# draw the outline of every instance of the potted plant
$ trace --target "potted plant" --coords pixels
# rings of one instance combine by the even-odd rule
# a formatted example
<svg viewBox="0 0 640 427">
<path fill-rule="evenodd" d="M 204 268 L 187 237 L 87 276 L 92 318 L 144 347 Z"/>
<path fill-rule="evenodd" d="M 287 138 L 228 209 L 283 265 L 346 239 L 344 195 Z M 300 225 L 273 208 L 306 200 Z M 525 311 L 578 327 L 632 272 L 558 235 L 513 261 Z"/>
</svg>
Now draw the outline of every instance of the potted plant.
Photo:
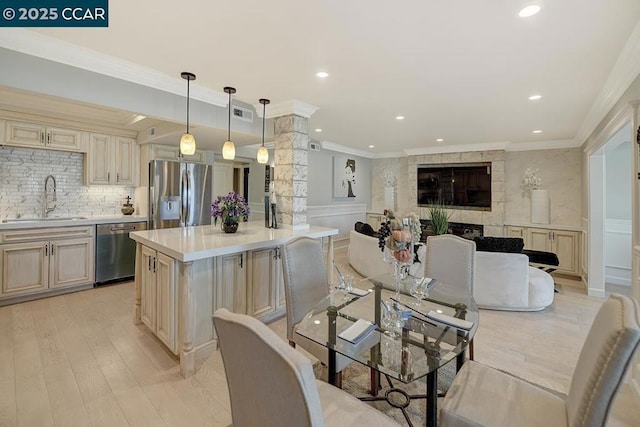
<svg viewBox="0 0 640 427">
<path fill-rule="evenodd" d="M 446 234 L 448 231 L 449 220 L 451 216 L 451 213 L 448 213 L 446 209 L 444 204 L 439 200 L 435 201 L 432 201 L 428 209 L 430 216 L 432 229 L 435 235 Z"/>
<path fill-rule="evenodd" d="M 211 205 L 211 215 L 214 220 L 214 225 L 216 225 L 219 218 L 221 221 L 222 230 L 226 233 L 235 233 L 237 230 L 239 221 L 241 220 L 246 221 L 250 213 L 250 209 L 246 200 L 241 196 L 234 192 L 230 192 L 224 196 L 219 195 Z"/>
</svg>

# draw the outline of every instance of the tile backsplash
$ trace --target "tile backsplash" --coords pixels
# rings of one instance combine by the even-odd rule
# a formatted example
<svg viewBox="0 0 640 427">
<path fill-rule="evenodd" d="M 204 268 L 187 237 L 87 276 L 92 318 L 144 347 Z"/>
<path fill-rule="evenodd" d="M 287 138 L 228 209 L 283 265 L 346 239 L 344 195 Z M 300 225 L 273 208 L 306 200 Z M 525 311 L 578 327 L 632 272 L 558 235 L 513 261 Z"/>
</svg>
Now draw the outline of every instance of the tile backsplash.
<svg viewBox="0 0 640 427">
<path fill-rule="evenodd" d="M 83 186 L 84 163 L 83 154 L 67 152 L 0 146 L 0 218 L 38 217 L 42 214 L 45 178 L 49 175 L 55 176 L 57 187 L 57 202 L 49 202 L 49 207 L 56 203 L 56 209 L 48 214 L 49 216 L 100 215 L 121 214 L 120 207 L 128 194 L 133 199 L 135 187 L 109 186 Z M 49 188 L 51 194 L 52 183 L 50 181 Z"/>
</svg>

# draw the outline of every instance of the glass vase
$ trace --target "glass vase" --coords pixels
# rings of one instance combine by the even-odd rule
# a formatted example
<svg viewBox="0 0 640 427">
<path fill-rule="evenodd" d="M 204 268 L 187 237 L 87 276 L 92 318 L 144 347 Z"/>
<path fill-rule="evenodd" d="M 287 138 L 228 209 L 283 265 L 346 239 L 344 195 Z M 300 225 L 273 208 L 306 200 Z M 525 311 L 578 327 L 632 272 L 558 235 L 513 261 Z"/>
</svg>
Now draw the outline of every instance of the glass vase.
<svg viewBox="0 0 640 427">
<path fill-rule="evenodd" d="M 396 293 L 396 299 L 398 299 L 400 292 L 400 288 L 401 282 L 407 278 L 409 271 L 409 267 L 412 265 L 414 256 L 413 251 L 413 240 L 411 226 L 411 220 L 408 218 L 403 218 L 399 219 L 395 219 L 390 222 L 391 235 L 387 238 L 386 245 L 393 255 L 393 261 L 394 269 L 393 274 Z"/>
</svg>

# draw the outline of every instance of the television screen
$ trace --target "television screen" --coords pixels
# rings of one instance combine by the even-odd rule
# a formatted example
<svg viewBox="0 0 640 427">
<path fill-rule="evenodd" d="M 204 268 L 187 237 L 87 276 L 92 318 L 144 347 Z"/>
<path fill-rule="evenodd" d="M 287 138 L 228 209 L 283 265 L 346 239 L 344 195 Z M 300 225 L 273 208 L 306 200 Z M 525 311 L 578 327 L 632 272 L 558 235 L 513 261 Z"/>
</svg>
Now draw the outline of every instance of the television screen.
<svg viewBox="0 0 640 427">
<path fill-rule="evenodd" d="M 417 200 L 419 206 L 427 206 L 434 203 L 440 203 L 458 208 L 491 211 L 491 163 L 475 163 L 473 164 L 439 165 L 419 165 L 417 171 Z"/>
</svg>

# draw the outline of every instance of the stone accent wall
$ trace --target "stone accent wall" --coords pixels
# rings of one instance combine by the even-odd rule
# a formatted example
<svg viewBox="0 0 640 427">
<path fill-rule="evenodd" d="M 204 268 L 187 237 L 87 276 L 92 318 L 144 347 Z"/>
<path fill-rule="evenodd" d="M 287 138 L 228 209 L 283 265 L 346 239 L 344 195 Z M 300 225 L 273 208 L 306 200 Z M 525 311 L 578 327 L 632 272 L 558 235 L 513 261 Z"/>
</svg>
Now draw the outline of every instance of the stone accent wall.
<svg viewBox="0 0 640 427">
<path fill-rule="evenodd" d="M 456 209 L 450 209 L 451 216 L 450 221 L 455 222 L 478 224 L 484 225 L 484 234 L 490 236 L 502 236 L 505 217 L 505 151 L 495 151 L 451 153 L 420 155 L 397 159 L 386 159 L 374 160 L 372 183 L 372 211 L 382 213 L 384 197 L 384 171 L 391 171 L 397 178 L 396 192 L 398 199 L 398 213 L 402 214 L 411 211 L 415 212 L 420 218 L 429 219 L 428 209 L 417 205 L 417 166 L 421 164 L 444 164 L 457 163 L 492 162 L 492 211 L 483 211 Z"/>
<path fill-rule="evenodd" d="M 308 145 L 309 141 L 308 130 L 308 119 L 295 115 L 290 115 L 275 118 L 275 171 L 274 181 L 277 204 L 281 223 L 296 228 L 302 228 L 307 226 L 307 191 L 308 169 Z"/>
<path fill-rule="evenodd" d="M 448 153 L 412 156 L 400 158 L 374 160 L 372 170 L 372 212 L 382 212 L 384 208 L 384 172 L 389 171 L 397 177 L 398 214 L 415 211 L 421 218 L 428 219 L 428 209 L 417 207 L 417 164 L 430 164 L 488 162 L 492 162 L 492 208 L 490 212 L 470 210 L 452 210 L 451 221 L 484 225 L 484 234 L 490 236 L 503 236 L 505 224 L 521 224 L 530 222 L 530 195 L 522 190 L 521 185 L 524 172 L 527 167 L 539 170 L 537 175 L 543 179 L 542 188 L 548 189 L 551 203 L 551 225 L 581 226 L 582 178 L 581 148 L 506 152 L 502 150 L 478 152 Z"/>
<path fill-rule="evenodd" d="M 47 175 L 54 175 L 57 185 L 57 196 L 56 209 L 49 216 L 100 215 L 121 214 L 120 208 L 127 194 L 133 198 L 135 188 L 118 186 L 83 186 L 83 154 L 58 151 L 11 147 L 0 147 L 0 218 L 37 217 L 41 215 L 43 206 L 44 182 Z"/>
</svg>

